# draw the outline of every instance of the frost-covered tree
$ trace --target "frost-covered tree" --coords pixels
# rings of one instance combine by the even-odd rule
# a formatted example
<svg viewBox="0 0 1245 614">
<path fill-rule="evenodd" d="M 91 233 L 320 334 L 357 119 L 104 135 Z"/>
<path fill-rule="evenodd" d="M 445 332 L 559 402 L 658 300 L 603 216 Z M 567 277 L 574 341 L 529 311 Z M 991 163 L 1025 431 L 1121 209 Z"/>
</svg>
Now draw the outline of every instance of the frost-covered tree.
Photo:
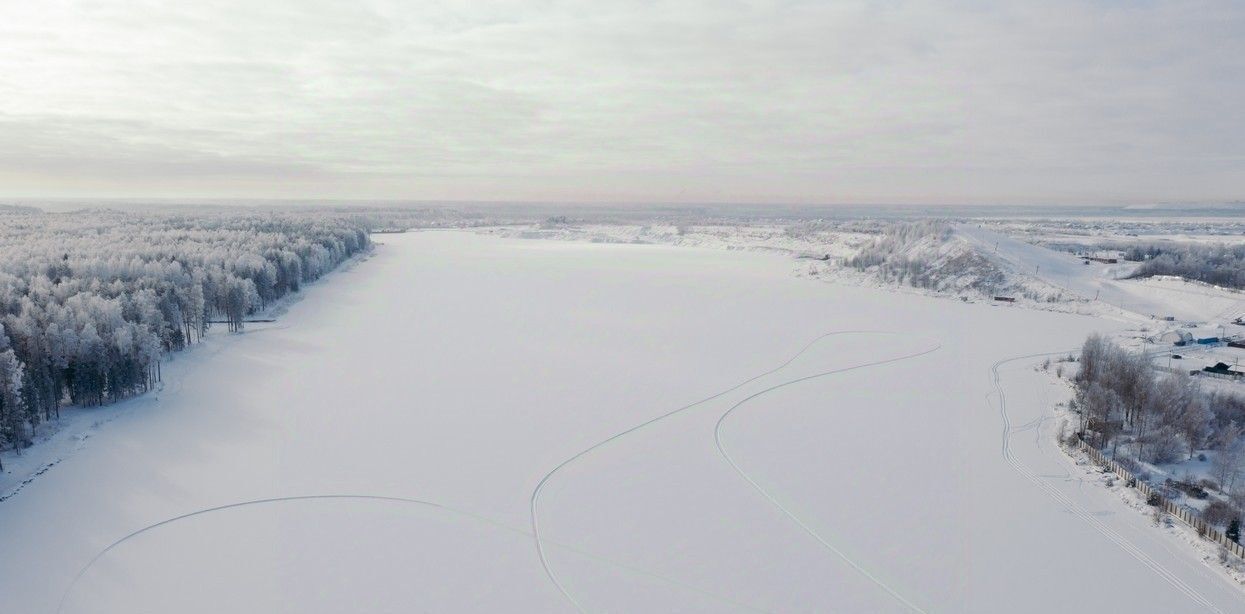
<svg viewBox="0 0 1245 614">
<path fill-rule="evenodd" d="M 1245 459 L 1245 447 L 1239 439 L 1239 430 L 1238 439 L 1223 446 L 1212 459 L 1211 472 L 1219 485 L 1221 492 L 1228 493 L 1234 492 L 1236 483 L 1239 478 Z"/>
<path fill-rule="evenodd" d="M 1236 427 L 1245 413 L 1245 406 L 1237 408 L 1237 397 L 1206 394 L 1188 374 L 1159 372 L 1145 355 L 1126 351 L 1099 335 L 1092 335 L 1084 343 L 1079 361 L 1080 369 L 1074 378 L 1076 389 L 1074 406 L 1081 414 L 1081 433 L 1093 436 L 1097 445 L 1116 451 L 1122 437 L 1127 436 L 1133 452 L 1139 459 L 1157 462 L 1169 462 L 1182 452 L 1192 458 L 1199 446 L 1221 447 L 1239 439 L 1240 433 Z M 1222 441 L 1226 434 L 1231 441 Z"/>
<path fill-rule="evenodd" d="M 230 331 L 240 330 L 250 315 L 316 279 L 370 246 L 367 216 L 317 211 L 192 211 L 137 213 L 97 210 L 59 214 L 23 209 L 0 213 L 0 448 L 25 446 L 37 424 L 56 417 L 63 402 L 95 406 L 146 391 L 159 380 L 161 356 L 200 341 L 212 321 L 226 322 Z"/>
<path fill-rule="evenodd" d="M 1245 288 L 1245 246 L 1220 244 L 1188 244 L 1144 245 L 1132 246 L 1124 251 L 1125 258 L 1141 262 L 1132 277 L 1149 277 L 1157 275 L 1169 275 L 1234 288 Z"/>
</svg>

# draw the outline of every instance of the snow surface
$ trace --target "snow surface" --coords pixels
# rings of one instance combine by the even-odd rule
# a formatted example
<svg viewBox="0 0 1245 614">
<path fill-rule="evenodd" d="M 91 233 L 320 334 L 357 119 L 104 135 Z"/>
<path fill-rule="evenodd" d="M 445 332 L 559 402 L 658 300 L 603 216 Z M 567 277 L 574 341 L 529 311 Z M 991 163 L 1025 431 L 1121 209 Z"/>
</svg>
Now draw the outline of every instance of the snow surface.
<svg viewBox="0 0 1245 614">
<path fill-rule="evenodd" d="M 975 224 L 957 225 L 957 232 L 966 237 L 985 255 L 1011 266 L 1016 271 L 1036 278 L 1089 300 L 1098 300 L 1145 318 L 1171 316 L 1184 321 L 1221 321 L 1234 317 L 1245 309 L 1245 293 L 1171 278 L 1130 280 L 1124 279 L 1136 266 L 1135 262 L 1110 265 L 1093 262 L 1085 264 L 1083 259 L 1065 252 L 1060 252 L 1013 238 Z"/>
<path fill-rule="evenodd" d="M 1088 317 L 976 304 L 798 279 L 785 256 L 707 249 L 500 239 L 453 231 L 386 235 L 372 260 L 314 288 L 273 327 L 216 340 L 213 349 L 181 355 L 166 371 L 166 390 L 128 404 L 70 455 L 0 505 L 5 556 L 0 558 L 0 604 L 12 612 L 217 612 L 622 611 L 1230 612 L 1245 609 L 1245 593 L 1186 544 L 1174 542 L 1111 492 L 1080 481 L 1071 461 L 1050 444 L 1051 407 L 1067 390 L 1031 368 L 1041 358 L 1007 359 L 1076 348 L 1091 330 L 1116 331 L 1122 324 Z"/>
</svg>

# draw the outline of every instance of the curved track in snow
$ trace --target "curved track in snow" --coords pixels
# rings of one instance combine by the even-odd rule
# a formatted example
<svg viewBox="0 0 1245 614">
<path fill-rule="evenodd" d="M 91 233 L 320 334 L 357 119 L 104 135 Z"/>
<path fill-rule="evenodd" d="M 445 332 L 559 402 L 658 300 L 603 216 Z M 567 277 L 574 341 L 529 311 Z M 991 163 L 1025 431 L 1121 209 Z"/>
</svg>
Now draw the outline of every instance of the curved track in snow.
<svg viewBox="0 0 1245 614">
<path fill-rule="evenodd" d="M 714 427 L 714 435 L 715 445 L 719 453 L 739 476 L 749 484 L 770 503 L 825 548 L 834 554 L 862 575 L 910 610 L 923 613 L 924 610 L 909 600 L 819 534 L 760 484 L 757 480 L 750 476 L 726 450 L 721 437 L 723 424 L 736 410 L 753 400 L 770 392 L 803 382 L 836 374 L 903 361 L 936 352 L 941 348 L 941 343 L 935 345 L 922 351 L 892 358 L 820 372 L 778 384 L 757 392 L 739 401 L 720 416 Z M 874 333 L 878 334 L 899 334 L 897 333 Z"/>
<path fill-rule="evenodd" d="M 1070 352 L 1064 351 L 1024 355 L 997 361 L 991 366 L 991 376 L 994 389 L 993 395 L 998 399 L 998 410 L 1003 423 L 1001 452 L 1004 458 L 1015 471 L 1077 517 L 1083 520 L 1099 533 L 1118 546 L 1133 558 L 1151 570 L 1207 611 L 1222 614 L 1222 610 L 1194 588 L 1183 581 L 1179 577 L 1107 525 L 1098 518 L 1055 487 L 1033 473 L 1016 457 L 1011 448 L 1012 435 L 1017 431 L 1012 428 L 1006 405 L 1006 395 L 1001 382 L 1000 367 L 1008 363 L 1059 355 L 1065 355 Z"/>
<path fill-rule="evenodd" d="M 530 500 L 532 533 L 540 562 L 548 578 L 568 601 L 580 612 L 587 611 L 570 593 L 550 566 L 540 533 L 538 506 L 541 493 L 550 480 L 564 468 L 590 453 L 626 436 L 659 422 L 724 396 L 760 379 L 778 372 L 790 365 L 818 343 L 830 337 L 865 334 L 886 335 L 902 334 L 892 331 L 865 330 L 829 331 L 815 337 L 784 362 L 777 366 L 709 396 L 667 412 L 619 432 L 582 450 L 558 464 L 543 476 L 533 491 Z M 833 370 L 804 377 L 768 388 L 764 392 L 799 382 L 844 371 L 899 360 L 893 360 Z M 913 608 L 919 610 L 900 597 L 901 601 Z M 897 594 L 882 585 L 892 596 Z M 757 393 L 747 398 L 754 398 L 761 393 Z M 853 568 L 863 569 L 853 563 Z"/>
<path fill-rule="evenodd" d="M 188 519 L 234 509 L 280 503 L 319 500 L 373 501 L 420 506 L 456 515 L 512 533 L 532 537 L 530 532 L 481 515 L 426 500 L 394 496 L 354 494 L 312 494 L 258 499 L 235 502 L 189 512 L 142 527 L 118 539 L 93 556 L 77 573 L 70 582 L 60 598 L 56 612 L 61 613 L 78 582 L 89 572 L 91 568 L 110 552 L 133 539 L 157 529 Z M 624 570 L 641 575 L 750 611 L 766 612 L 760 608 L 666 576 L 600 556 L 573 546 L 546 540 L 557 547 Z"/>
<path fill-rule="evenodd" d="M 397 497 L 365 495 L 304 495 L 302 496 L 278 497 L 237 502 L 198 510 L 173 517 L 145 526 L 130 533 L 113 542 L 95 555 L 82 567 L 70 582 L 60 600 L 57 609 L 58 614 L 63 611 L 66 601 L 78 582 L 96 563 L 111 551 L 130 540 L 150 531 L 187 519 L 230 509 L 274 503 L 292 501 L 321 500 L 372 500 L 412 504 L 441 509 L 449 509 L 433 502 Z"/>
</svg>

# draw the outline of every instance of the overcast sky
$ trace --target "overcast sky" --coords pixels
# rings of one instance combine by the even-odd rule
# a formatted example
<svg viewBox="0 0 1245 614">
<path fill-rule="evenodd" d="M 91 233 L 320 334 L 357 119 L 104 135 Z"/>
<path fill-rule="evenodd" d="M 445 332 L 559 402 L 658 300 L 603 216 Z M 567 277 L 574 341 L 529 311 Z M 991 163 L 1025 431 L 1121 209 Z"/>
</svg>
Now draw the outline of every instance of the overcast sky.
<svg viewBox="0 0 1245 614">
<path fill-rule="evenodd" d="M 0 196 L 285 197 L 572 201 L 854 203 L 1065 203 L 1235 200 L 1245 198 L 1245 2 L 1102 1 L 956 2 L 710 2 L 265 0 L 211 1 L 39 0 L 7 3 L 0 18 Z"/>
</svg>

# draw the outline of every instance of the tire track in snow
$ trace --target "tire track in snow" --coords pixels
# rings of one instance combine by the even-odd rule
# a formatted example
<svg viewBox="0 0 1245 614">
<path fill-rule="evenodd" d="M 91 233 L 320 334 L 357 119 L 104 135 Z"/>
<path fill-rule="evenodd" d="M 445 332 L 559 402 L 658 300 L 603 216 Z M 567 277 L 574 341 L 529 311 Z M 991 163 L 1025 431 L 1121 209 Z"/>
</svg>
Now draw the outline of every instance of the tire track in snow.
<svg viewBox="0 0 1245 614">
<path fill-rule="evenodd" d="M 533 537 L 530 532 L 478 514 L 426 500 L 394 496 L 357 494 L 313 494 L 266 498 L 236 502 L 192 511 L 145 526 L 126 535 L 110 544 L 90 559 L 74 576 L 60 598 L 56 612 L 61 614 L 76 585 L 90 570 L 95 564 L 116 548 L 131 540 L 151 531 L 191 518 L 234 509 L 278 503 L 323 500 L 372 501 L 416 505 L 461 516 L 474 521 L 527 537 Z M 550 540 L 545 540 L 550 544 L 598 562 L 661 581 L 680 588 L 750 611 L 767 612 L 760 608 L 639 567 L 600 556 L 576 547 Z"/>
<path fill-rule="evenodd" d="M 848 330 L 827 332 L 815 337 L 784 362 L 777 366 L 709 396 L 680 407 L 619 432 L 582 450 L 558 464 L 543 476 L 533 491 L 530 500 L 531 529 L 540 563 L 546 575 L 564 597 L 580 612 L 586 612 L 585 608 L 573 597 L 550 566 L 540 533 L 538 507 L 540 496 L 544 488 L 553 477 L 563 469 L 583 457 L 621 438 L 641 430 L 656 423 L 722 397 L 758 380 L 778 372 L 790 365 L 815 345 L 828 338 L 843 335 L 876 334 L 889 335 L 898 334 L 891 331 L 861 330 Z"/>
<path fill-rule="evenodd" d="M 820 544 L 904 606 L 913 611 L 924 613 L 922 609 L 819 534 L 809 525 L 803 521 L 743 469 L 726 450 L 721 437 L 723 423 L 738 409 L 750 401 L 770 392 L 807 381 L 841 373 L 908 360 L 938 351 L 941 347 L 941 343 L 936 343 L 933 347 L 914 353 L 892 358 L 825 371 L 781 383 L 759 391 L 739 401 L 720 416 L 715 425 L 714 434 L 715 445 L 719 453 L 727 462 L 735 472 L 739 475 L 770 503 Z M 871 334 L 882 334 L 897 335 L 901 333 L 876 332 Z"/>
<path fill-rule="evenodd" d="M 1011 448 L 1011 437 L 1014 432 L 1006 406 L 1006 396 L 1002 385 L 999 370 L 1002 365 L 1013 362 L 1057 355 L 1067 355 L 1069 351 L 1061 351 L 1026 355 L 997 361 L 991 367 L 992 384 L 995 390 L 992 394 L 998 399 L 998 409 L 1003 422 L 1002 445 L 1002 454 L 1011 467 L 1025 479 L 1038 487 L 1058 503 L 1083 520 L 1099 533 L 1118 546 L 1133 558 L 1154 572 L 1192 600 L 1210 611 L 1222 614 L 1222 610 L 1194 588 L 1186 583 L 1168 569 L 1100 520 L 1057 488 L 1035 475 L 1016 457 Z"/>
</svg>

